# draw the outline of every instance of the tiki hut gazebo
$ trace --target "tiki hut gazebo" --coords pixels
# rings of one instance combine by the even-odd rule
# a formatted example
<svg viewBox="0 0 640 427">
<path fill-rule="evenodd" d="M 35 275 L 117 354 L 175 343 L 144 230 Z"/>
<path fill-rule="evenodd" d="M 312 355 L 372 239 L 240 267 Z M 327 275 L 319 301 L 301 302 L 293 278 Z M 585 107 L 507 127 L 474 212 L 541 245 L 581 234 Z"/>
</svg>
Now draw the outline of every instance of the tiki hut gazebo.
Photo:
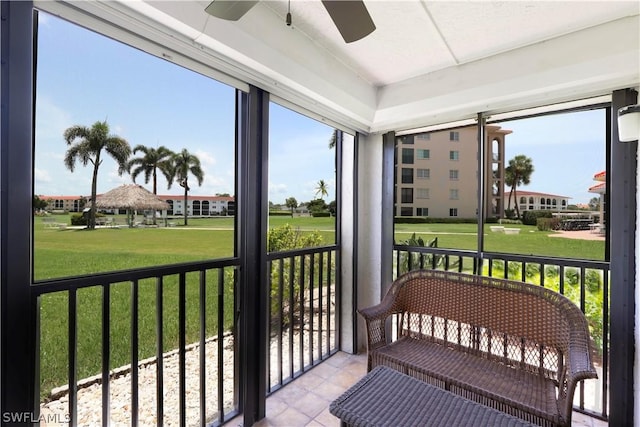
<svg viewBox="0 0 640 427">
<path fill-rule="evenodd" d="M 113 189 L 97 197 L 96 204 L 96 208 L 109 209 L 127 209 L 127 215 L 129 226 L 133 226 L 133 213 L 137 210 L 167 210 L 169 206 L 166 202 L 160 199 L 155 195 L 141 186 L 136 184 L 126 184 Z"/>
</svg>

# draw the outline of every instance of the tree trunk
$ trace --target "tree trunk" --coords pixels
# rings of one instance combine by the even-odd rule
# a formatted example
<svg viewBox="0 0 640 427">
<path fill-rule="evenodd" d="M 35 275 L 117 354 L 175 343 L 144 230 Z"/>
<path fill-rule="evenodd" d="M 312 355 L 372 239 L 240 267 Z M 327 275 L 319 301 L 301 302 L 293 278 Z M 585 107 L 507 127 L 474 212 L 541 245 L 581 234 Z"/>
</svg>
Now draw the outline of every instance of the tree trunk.
<svg viewBox="0 0 640 427">
<path fill-rule="evenodd" d="M 100 163 L 100 157 L 98 152 L 95 160 L 92 179 L 91 194 L 91 203 L 88 220 L 87 227 L 90 231 L 95 229 L 96 205 L 97 181 L 98 171 Z"/>
<path fill-rule="evenodd" d="M 184 183 L 184 225 L 187 226 L 188 224 L 188 204 L 187 206 L 188 200 L 188 186 L 187 179 L 185 176 Z"/>
<path fill-rule="evenodd" d="M 156 170 L 154 167 L 153 172 L 153 194 L 156 195 L 157 195 L 157 181 Z M 156 211 L 157 210 L 153 209 L 153 224 L 154 226 L 157 225 L 156 222 Z"/>
<path fill-rule="evenodd" d="M 516 218 L 520 219 L 520 215 L 518 203 L 517 196 L 517 191 L 514 186 L 514 206 L 516 213 Z"/>
</svg>

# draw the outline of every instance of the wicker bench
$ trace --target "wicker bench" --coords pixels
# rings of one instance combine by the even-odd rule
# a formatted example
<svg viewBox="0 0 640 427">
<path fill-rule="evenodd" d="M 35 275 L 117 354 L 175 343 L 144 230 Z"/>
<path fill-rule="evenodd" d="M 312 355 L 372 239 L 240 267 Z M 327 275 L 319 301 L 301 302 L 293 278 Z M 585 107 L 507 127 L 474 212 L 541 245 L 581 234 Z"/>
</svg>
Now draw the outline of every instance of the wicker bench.
<svg viewBox="0 0 640 427">
<path fill-rule="evenodd" d="M 571 425 L 574 392 L 578 381 L 597 377 L 591 358 L 590 337 L 585 317 L 578 307 L 565 297 L 548 289 L 520 282 L 432 270 L 417 270 L 401 276 L 393 283 L 380 304 L 360 311 L 366 322 L 368 337 L 368 370 L 378 366 L 387 366 L 467 398 L 539 425 Z M 389 331 L 394 338 L 387 340 Z"/>
</svg>

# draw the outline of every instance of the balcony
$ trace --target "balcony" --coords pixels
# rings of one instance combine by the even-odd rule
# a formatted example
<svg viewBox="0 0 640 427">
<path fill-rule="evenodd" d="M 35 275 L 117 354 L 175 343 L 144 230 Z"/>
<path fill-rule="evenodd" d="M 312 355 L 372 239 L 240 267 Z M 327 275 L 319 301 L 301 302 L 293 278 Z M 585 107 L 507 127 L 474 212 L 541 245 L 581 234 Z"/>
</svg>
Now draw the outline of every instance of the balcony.
<svg viewBox="0 0 640 427">
<path fill-rule="evenodd" d="M 592 327 L 599 330 L 600 379 L 577 391 L 575 425 L 602 425 L 598 420 L 610 418 L 612 425 L 634 425 L 634 387 L 638 385 L 633 334 L 637 259 L 636 144 L 619 144 L 615 111 L 637 101 L 638 11 L 633 2 L 588 2 L 581 9 L 558 1 L 538 5 L 499 1 L 489 6 L 503 13 L 484 13 L 484 21 L 465 4 L 431 11 L 429 2 L 399 2 L 396 22 L 386 27 L 408 39 L 388 43 L 380 25 L 376 43 L 347 44 L 313 28 L 318 19 L 329 19 L 322 7 L 287 29 L 280 18 L 287 2 L 259 2 L 249 19 L 237 23 L 219 22 L 205 13 L 202 2 L 35 2 L 38 8 L 210 78 L 226 82 L 232 89 L 234 101 L 231 147 L 236 153 L 237 227 L 234 257 L 35 282 L 33 271 L 33 207 L 36 56 L 34 3 L 2 1 L 2 54 L 1 187 L 2 354 L 1 417 L 16 415 L 15 425 L 38 413 L 41 372 L 38 363 L 42 343 L 41 302 L 50 296 L 63 297 L 67 323 L 60 344 L 66 355 L 58 360 L 70 386 L 60 392 L 62 404 L 57 420 L 67 419 L 72 426 L 83 424 L 88 406 L 92 423 L 107 425 L 118 415 L 129 425 L 239 424 L 286 425 L 338 424 L 326 411 L 329 402 L 364 374 L 362 350 L 356 308 L 375 304 L 393 277 L 413 268 L 444 268 L 527 280 L 529 272 L 559 272 L 558 292 L 569 295 L 581 309 L 595 311 Z M 395 135 L 462 121 L 461 125 L 580 108 L 606 108 L 606 165 L 611 167 L 606 244 L 609 263 L 485 252 L 480 236 L 476 251 L 462 251 L 398 247 L 393 245 L 393 147 Z M 268 195 L 269 97 L 352 135 L 349 144 L 336 143 L 336 199 L 340 198 L 335 246 L 281 254 L 267 254 L 265 242 Z M 110 310 L 116 290 L 126 295 L 124 328 L 129 336 L 121 342 L 109 338 L 115 319 Z M 97 392 L 90 401 L 79 370 L 85 349 L 98 364 L 97 377 L 89 378 Z M 591 304 L 587 276 L 594 273 L 602 278 L 601 304 Z M 151 374 L 149 407 L 142 392 L 143 369 Z M 93 314 L 92 333 L 77 318 L 81 308 Z M 115 346 L 123 347 L 127 362 L 113 363 L 109 355 Z M 366 2 L 382 16 L 393 17 L 383 2 Z M 514 40 L 507 40 L 486 28 L 513 29 Z M 437 22 L 462 24 L 466 31 L 437 29 Z M 165 348 L 165 325 L 178 331 L 169 348 Z M 88 292 L 98 295 L 97 304 L 86 308 L 83 297 Z M 117 378 L 126 379 L 121 397 L 114 398 Z M 486 35 L 495 35 L 492 45 L 469 42 Z M 442 49 L 406 55 L 406 47 Z M 152 354 L 141 356 L 142 341 L 152 344 Z M 295 155 L 305 155 L 305 139 L 299 139 Z M 169 322 L 163 313 L 169 305 L 178 314 Z M 209 356 L 203 342 L 213 343 L 217 354 Z M 440 61 L 424 65 L 414 58 L 436 58 Z M 153 320 L 150 328 L 138 321 L 142 314 Z M 406 16 L 419 18 L 414 25 L 405 25 Z M 185 309 L 195 301 L 194 318 Z M 142 410 L 155 408 L 150 420 Z M 233 359 L 227 367 L 222 353 Z M 170 368 L 176 377 L 164 379 Z M 434 43 L 406 42 L 429 39 Z"/>
</svg>

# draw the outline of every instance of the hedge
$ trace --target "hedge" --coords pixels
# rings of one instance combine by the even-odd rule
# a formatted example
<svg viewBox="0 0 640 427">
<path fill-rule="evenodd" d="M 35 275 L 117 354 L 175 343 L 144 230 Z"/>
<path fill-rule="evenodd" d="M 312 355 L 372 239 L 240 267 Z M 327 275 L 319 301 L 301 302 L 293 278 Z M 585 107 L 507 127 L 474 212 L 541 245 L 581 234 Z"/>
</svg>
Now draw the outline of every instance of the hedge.
<svg viewBox="0 0 640 427">
<path fill-rule="evenodd" d="M 444 223 L 455 224 L 468 223 L 477 224 L 477 217 L 470 218 L 450 217 L 441 218 L 431 217 L 419 217 L 399 216 L 395 216 L 395 223 L 400 224 L 410 224 L 433 223 Z M 497 223 L 499 219 L 495 218 L 486 218 L 484 223 Z"/>
</svg>

